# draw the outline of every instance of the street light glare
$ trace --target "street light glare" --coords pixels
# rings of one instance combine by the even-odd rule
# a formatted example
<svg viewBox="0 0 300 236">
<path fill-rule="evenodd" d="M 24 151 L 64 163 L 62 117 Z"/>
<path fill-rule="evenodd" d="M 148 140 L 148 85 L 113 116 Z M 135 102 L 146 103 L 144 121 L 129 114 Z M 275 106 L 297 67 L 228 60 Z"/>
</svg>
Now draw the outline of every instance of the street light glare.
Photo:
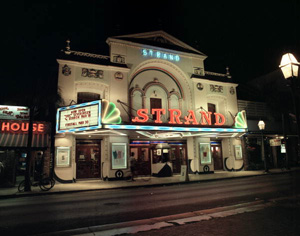
<svg viewBox="0 0 300 236">
<path fill-rule="evenodd" d="M 264 130 L 265 128 L 265 122 L 262 120 L 261 119 L 258 123 L 258 126 L 260 130 Z"/>
<path fill-rule="evenodd" d="M 298 75 L 298 66 L 300 65 L 296 58 L 295 58 L 293 54 L 289 53 L 287 53 L 282 56 L 281 62 L 279 66 L 280 67 L 285 78 L 286 79 L 287 79 L 291 77 L 297 77 Z"/>
</svg>

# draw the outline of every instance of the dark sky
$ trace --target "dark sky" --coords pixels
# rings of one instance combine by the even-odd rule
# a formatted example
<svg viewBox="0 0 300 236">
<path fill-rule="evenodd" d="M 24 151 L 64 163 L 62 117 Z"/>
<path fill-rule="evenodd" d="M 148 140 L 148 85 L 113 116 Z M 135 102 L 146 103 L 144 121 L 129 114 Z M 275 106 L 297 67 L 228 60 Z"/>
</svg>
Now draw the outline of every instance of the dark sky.
<svg viewBox="0 0 300 236">
<path fill-rule="evenodd" d="M 6 13 L 2 21 L 2 39 L 4 39 L 3 49 L 7 52 L 7 65 L 2 70 L 1 77 L 11 85 L 18 86 L 19 81 L 29 81 L 38 74 L 42 76 L 52 76 L 49 68 L 57 68 L 56 55 L 65 45 L 66 39 L 70 38 L 72 50 L 83 50 L 98 53 L 104 48 L 108 49 L 105 40 L 110 36 L 159 30 L 163 30 L 208 55 L 205 64 L 207 70 L 216 72 L 225 73 L 225 67 L 229 66 L 235 82 L 241 83 L 261 76 L 278 69 L 282 54 L 287 51 L 293 52 L 297 59 L 300 60 L 300 0 L 273 1 L 253 3 L 249 1 L 234 1 L 230 3 L 226 1 L 210 1 L 168 0 L 152 1 L 142 0 L 138 1 L 112 0 L 104 1 L 100 0 L 62 1 L 12 1 L 11 5 L 4 8 Z"/>
</svg>

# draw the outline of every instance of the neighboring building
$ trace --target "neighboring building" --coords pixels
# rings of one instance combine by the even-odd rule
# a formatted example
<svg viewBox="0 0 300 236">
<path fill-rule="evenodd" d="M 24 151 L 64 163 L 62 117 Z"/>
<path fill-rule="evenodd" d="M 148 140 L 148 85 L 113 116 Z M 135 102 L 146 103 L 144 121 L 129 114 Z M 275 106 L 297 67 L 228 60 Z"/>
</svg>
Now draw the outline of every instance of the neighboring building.
<svg viewBox="0 0 300 236">
<path fill-rule="evenodd" d="M 239 86 L 238 93 L 238 110 L 246 110 L 247 118 L 248 130 L 247 134 L 243 136 L 245 142 L 246 152 L 246 156 L 245 169 L 263 169 L 263 160 L 261 150 L 262 136 L 264 140 L 264 150 L 268 168 L 279 168 L 287 164 L 285 160 L 288 160 L 288 167 L 299 165 L 299 157 L 297 157 L 297 126 L 293 108 L 289 89 L 286 85 L 282 72 L 278 68 L 278 70 L 248 82 L 247 86 L 243 85 Z M 263 131 L 259 130 L 258 123 L 262 119 L 265 124 L 265 128 Z"/>
<path fill-rule="evenodd" d="M 24 174 L 26 166 L 27 146 L 29 123 L 29 109 L 26 107 L 16 106 L 0 105 L 0 186 L 14 186 L 18 177 L 24 178 Z M 41 122 L 33 121 L 33 130 L 31 154 L 32 158 L 31 168 L 31 175 L 37 177 L 37 172 L 49 175 L 51 162 L 50 153 L 51 126 L 49 122 Z"/>
<path fill-rule="evenodd" d="M 205 71 L 204 62 L 207 56 L 163 31 L 152 32 L 114 37 L 109 37 L 106 41 L 110 49 L 110 55 L 108 56 L 70 50 L 69 41 L 66 49 L 58 57 L 59 69 L 58 86 L 67 107 L 59 109 L 57 117 L 57 134 L 55 139 L 56 153 L 55 175 L 62 181 L 72 181 L 76 179 L 95 178 L 121 178 L 128 169 L 128 155 L 133 152 L 137 161 L 138 170 L 143 168 L 155 176 L 167 176 L 171 174 L 180 174 L 182 165 L 189 161 L 190 173 L 198 173 L 228 170 L 243 170 L 245 153 L 241 139 L 247 130 L 245 114 L 238 109 L 236 91 L 237 84 L 231 82 L 231 78 L 228 71 L 224 74 Z"/>
</svg>

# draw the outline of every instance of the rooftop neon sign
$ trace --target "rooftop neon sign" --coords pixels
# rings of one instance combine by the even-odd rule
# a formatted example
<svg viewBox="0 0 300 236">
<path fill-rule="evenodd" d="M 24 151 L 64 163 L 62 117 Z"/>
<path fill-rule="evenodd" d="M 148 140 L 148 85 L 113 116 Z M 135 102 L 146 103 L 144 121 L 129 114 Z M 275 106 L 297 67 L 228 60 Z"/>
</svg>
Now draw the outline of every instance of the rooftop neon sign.
<svg viewBox="0 0 300 236">
<path fill-rule="evenodd" d="M 168 60 L 172 61 L 176 61 L 176 62 L 180 61 L 180 56 L 176 54 L 172 54 L 164 52 L 162 52 L 157 50 L 147 49 L 142 49 L 142 55 L 145 57 L 153 57 L 155 58 Z"/>
</svg>

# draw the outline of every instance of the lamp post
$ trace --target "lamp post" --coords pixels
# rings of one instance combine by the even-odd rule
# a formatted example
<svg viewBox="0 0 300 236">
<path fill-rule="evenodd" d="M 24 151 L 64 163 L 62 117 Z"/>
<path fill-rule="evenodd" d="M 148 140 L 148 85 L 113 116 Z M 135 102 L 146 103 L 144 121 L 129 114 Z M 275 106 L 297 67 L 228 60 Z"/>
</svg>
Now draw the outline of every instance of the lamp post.
<svg viewBox="0 0 300 236">
<path fill-rule="evenodd" d="M 286 79 L 288 83 L 289 84 L 286 85 L 290 87 L 293 101 L 293 106 L 296 118 L 297 128 L 298 141 L 297 150 L 297 160 L 299 163 L 300 149 L 300 125 L 299 110 L 299 106 L 296 95 L 297 89 L 297 83 L 296 79 L 298 78 L 298 72 L 300 63 L 297 60 L 294 56 L 294 55 L 290 53 L 287 53 L 282 56 L 281 62 L 279 66 L 281 69 L 285 79 Z"/>
<path fill-rule="evenodd" d="M 264 168 L 266 173 L 268 172 L 267 163 L 265 156 L 264 145 L 263 135 L 263 131 L 265 128 L 265 122 L 262 120 L 261 119 L 258 123 L 258 126 L 261 131 L 261 137 L 262 141 L 261 146 L 261 152 L 262 158 L 264 162 Z"/>
</svg>

